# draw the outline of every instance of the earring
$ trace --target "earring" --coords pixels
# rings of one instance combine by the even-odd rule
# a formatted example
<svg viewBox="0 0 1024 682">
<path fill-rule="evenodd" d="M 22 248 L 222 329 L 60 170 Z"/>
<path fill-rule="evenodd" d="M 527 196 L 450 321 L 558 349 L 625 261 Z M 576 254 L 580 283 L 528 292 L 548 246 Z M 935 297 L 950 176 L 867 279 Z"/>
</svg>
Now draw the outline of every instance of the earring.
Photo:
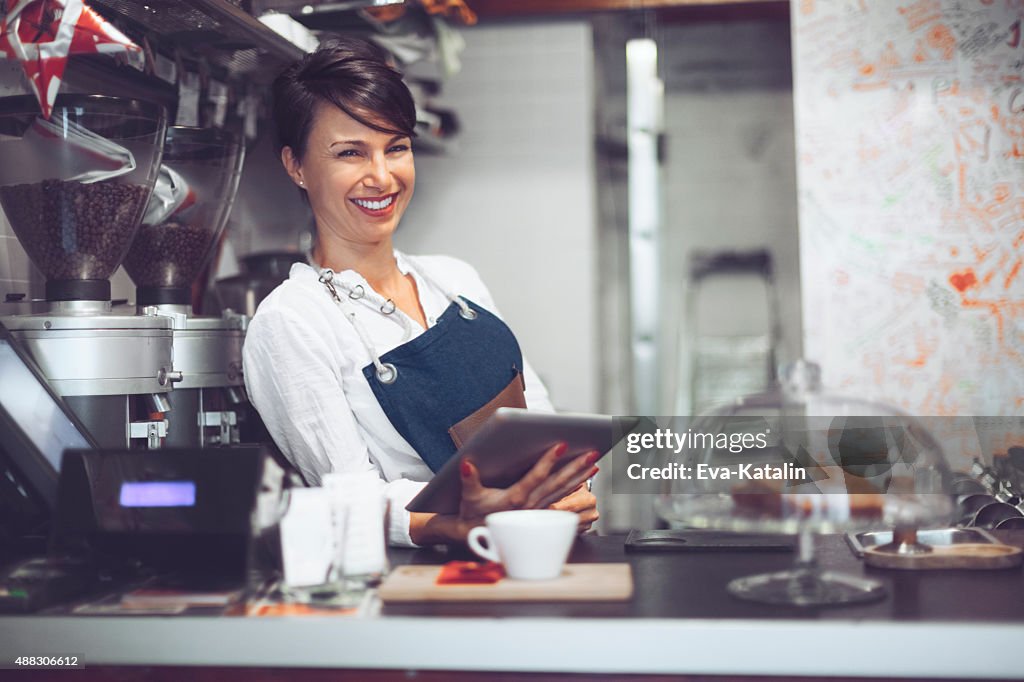
<svg viewBox="0 0 1024 682">
<path fill-rule="evenodd" d="M 304 187 L 304 181 L 299 180 L 299 185 Z"/>
</svg>

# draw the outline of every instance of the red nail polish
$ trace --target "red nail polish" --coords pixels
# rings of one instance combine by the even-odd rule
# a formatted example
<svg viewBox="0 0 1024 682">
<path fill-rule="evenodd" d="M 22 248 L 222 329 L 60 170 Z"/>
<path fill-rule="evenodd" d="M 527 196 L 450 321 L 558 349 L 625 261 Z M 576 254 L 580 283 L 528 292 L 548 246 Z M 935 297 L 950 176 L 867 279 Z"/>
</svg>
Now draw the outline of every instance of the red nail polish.
<svg viewBox="0 0 1024 682">
<path fill-rule="evenodd" d="M 559 442 L 555 449 L 555 456 L 560 457 L 566 453 L 568 446 L 566 442 Z"/>
<path fill-rule="evenodd" d="M 460 472 L 463 477 L 469 477 L 472 472 L 472 468 L 468 460 L 463 460 L 460 464 Z"/>
<path fill-rule="evenodd" d="M 592 468 L 592 469 L 588 475 L 587 478 L 592 478 L 600 471 L 599 467 L 596 466 Z"/>
<path fill-rule="evenodd" d="M 591 465 L 599 459 L 600 455 L 597 451 L 592 451 L 586 455 L 585 463 L 588 465 Z"/>
</svg>

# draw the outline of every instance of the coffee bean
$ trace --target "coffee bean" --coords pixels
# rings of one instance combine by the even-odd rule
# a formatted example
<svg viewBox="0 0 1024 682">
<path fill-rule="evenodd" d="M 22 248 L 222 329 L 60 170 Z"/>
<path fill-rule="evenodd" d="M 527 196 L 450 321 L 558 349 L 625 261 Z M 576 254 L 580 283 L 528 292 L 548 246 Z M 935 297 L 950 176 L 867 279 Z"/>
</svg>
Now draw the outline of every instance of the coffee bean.
<svg viewBox="0 0 1024 682">
<path fill-rule="evenodd" d="M 124 261 L 125 269 L 137 286 L 158 287 L 190 287 L 204 264 L 213 244 L 213 234 L 207 227 L 170 220 L 158 225 L 142 225 Z"/>
<path fill-rule="evenodd" d="M 135 228 L 142 215 L 150 195 L 150 189 L 140 185 L 108 181 L 87 184 L 51 179 L 36 183 L 0 187 L 0 205 L 27 254 L 48 280 L 75 279 L 108 279 L 122 261 L 135 235 Z"/>
</svg>

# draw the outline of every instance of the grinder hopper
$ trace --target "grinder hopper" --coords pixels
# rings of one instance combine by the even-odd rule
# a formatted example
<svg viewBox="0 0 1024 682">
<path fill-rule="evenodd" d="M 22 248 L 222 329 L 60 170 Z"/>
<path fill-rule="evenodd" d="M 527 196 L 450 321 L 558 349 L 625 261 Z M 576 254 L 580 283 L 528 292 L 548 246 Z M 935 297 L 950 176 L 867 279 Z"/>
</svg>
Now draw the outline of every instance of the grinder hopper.
<svg viewBox="0 0 1024 682">
<path fill-rule="evenodd" d="M 62 95 L 57 97 L 50 120 L 40 118 L 37 100 L 30 96 L 0 98 L 0 204 L 28 256 L 46 277 L 46 299 L 53 301 L 110 301 L 109 279 L 124 257 L 134 237 L 153 188 L 161 155 L 167 118 L 161 105 L 137 100 L 90 95 Z"/>
<path fill-rule="evenodd" d="M 238 185 L 245 150 L 237 136 L 222 130 L 174 126 L 168 128 L 164 145 L 163 160 L 156 186 L 137 235 L 124 262 L 125 269 L 137 285 L 137 305 L 184 305 L 191 301 L 191 285 L 209 259 L 226 223 Z"/>
</svg>

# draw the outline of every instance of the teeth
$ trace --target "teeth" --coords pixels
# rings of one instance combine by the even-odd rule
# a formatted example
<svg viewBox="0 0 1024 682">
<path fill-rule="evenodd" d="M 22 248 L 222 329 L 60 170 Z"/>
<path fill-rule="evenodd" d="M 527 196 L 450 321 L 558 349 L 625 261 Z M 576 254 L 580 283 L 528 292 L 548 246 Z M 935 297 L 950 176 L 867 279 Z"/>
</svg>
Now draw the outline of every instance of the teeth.
<svg viewBox="0 0 1024 682">
<path fill-rule="evenodd" d="M 381 210 L 390 206 L 394 199 L 394 194 L 381 201 L 370 201 L 359 199 L 354 199 L 355 203 L 360 206 L 372 210 Z"/>
</svg>

